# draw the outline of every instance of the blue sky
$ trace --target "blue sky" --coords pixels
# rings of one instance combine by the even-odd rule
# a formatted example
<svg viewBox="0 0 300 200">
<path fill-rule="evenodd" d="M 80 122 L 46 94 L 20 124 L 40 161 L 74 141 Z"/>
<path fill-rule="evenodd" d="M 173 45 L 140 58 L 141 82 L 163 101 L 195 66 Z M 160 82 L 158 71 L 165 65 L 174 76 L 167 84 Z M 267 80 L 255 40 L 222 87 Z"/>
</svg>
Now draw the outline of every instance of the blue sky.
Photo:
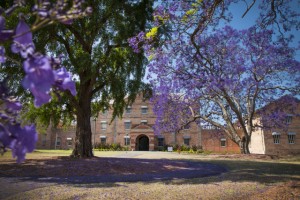
<svg viewBox="0 0 300 200">
<path fill-rule="evenodd" d="M 257 1 L 252 8 L 246 15 L 243 19 L 242 16 L 246 10 L 246 4 L 241 1 L 239 3 L 235 3 L 230 7 L 230 11 L 231 11 L 233 15 L 233 19 L 230 24 L 230 25 L 236 29 L 246 29 L 255 24 L 255 21 L 258 17 L 259 13 L 258 4 L 261 2 Z M 293 34 L 295 37 L 293 42 L 290 46 L 296 47 L 300 45 L 300 32 L 295 29 L 288 33 L 289 34 Z M 292 8 L 294 8 L 299 14 L 300 10 L 300 1 L 296 0 L 291 1 Z M 300 63 L 300 51 L 297 51 L 296 56 L 296 61 L 297 59 Z"/>
</svg>

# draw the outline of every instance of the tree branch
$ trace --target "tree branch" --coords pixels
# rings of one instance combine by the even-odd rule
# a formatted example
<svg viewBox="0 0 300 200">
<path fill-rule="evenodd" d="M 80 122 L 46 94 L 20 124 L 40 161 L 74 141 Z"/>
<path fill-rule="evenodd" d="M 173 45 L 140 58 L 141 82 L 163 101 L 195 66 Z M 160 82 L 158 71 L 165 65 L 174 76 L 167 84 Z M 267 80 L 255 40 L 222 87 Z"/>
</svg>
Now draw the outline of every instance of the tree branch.
<svg viewBox="0 0 300 200">
<path fill-rule="evenodd" d="M 89 53 L 90 55 L 92 51 L 92 49 L 91 45 L 87 44 L 86 42 L 80 33 L 75 29 L 74 28 L 73 26 L 69 25 L 65 26 L 72 32 L 75 37 L 80 43 L 85 51 Z"/>
<path fill-rule="evenodd" d="M 243 19 L 244 17 L 250 10 L 253 6 L 255 4 L 256 0 L 253 0 L 251 5 L 249 7 L 247 3 L 246 2 L 247 6 L 247 9 L 242 16 Z"/>
<path fill-rule="evenodd" d="M 55 36 L 57 40 L 63 44 L 67 52 L 71 62 L 75 67 L 76 65 L 77 61 L 76 63 L 74 56 L 73 55 L 73 50 L 72 50 L 70 45 L 67 40 L 66 40 L 61 36 L 57 33 L 56 32 Z"/>
</svg>

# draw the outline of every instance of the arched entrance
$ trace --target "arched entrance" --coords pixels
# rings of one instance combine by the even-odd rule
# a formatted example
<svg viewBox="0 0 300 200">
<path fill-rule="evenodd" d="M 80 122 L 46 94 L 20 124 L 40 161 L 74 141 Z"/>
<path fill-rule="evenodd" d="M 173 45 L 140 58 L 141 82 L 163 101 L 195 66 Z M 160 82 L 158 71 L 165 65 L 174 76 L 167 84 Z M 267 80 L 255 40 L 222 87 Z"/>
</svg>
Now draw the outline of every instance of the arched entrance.
<svg viewBox="0 0 300 200">
<path fill-rule="evenodd" d="M 136 150 L 141 151 L 149 151 L 149 138 L 145 135 L 141 135 L 137 137 L 136 142 Z"/>
</svg>

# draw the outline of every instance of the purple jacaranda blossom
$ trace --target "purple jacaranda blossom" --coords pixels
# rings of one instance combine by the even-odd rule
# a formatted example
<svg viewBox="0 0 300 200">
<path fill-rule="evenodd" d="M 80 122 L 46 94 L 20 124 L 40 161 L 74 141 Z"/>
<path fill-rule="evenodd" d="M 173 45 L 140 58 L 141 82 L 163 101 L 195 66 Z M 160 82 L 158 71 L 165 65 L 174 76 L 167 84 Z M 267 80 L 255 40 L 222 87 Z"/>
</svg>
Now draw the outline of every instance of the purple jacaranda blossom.
<svg viewBox="0 0 300 200">
<path fill-rule="evenodd" d="M 5 120 L 9 120 L 9 116 L 6 114 L 0 112 L 0 120 L 3 120 L 1 121 Z"/>
<path fill-rule="evenodd" d="M 132 48 L 135 53 L 140 53 L 139 44 L 139 42 L 138 37 L 131 37 L 133 38 L 129 38 L 128 41 L 129 44 Z"/>
<path fill-rule="evenodd" d="M 92 13 L 92 8 L 88 7 L 84 9 L 83 6 L 84 1 L 80 0 L 73 1 L 72 4 L 71 8 L 67 8 L 71 5 L 67 2 L 63 0 L 56 1 L 56 3 L 52 2 L 52 3 L 48 0 L 40 0 L 38 5 L 35 5 L 32 10 L 37 15 L 38 15 L 41 20 L 47 19 L 51 19 L 53 21 L 57 21 L 61 23 L 69 25 L 70 24 L 77 18 L 88 15 Z"/>
<path fill-rule="evenodd" d="M 8 127 L 9 132 L 12 134 L 13 140 L 8 147 L 12 149 L 12 153 L 14 158 L 17 157 L 17 162 L 19 163 L 24 161 L 26 153 L 31 152 L 35 149 L 35 145 L 37 141 L 38 137 L 34 125 L 21 127 L 21 125 L 17 123 L 18 124 L 9 124 Z"/>
<path fill-rule="evenodd" d="M 62 55 L 57 56 L 59 57 L 52 57 L 48 58 L 51 60 L 49 60 L 50 62 L 51 67 L 52 65 L 52 69 L 55 69 L 53 70 L 58 69 L 59 69 L 61 64 L 61 61 L 64 56 Z"/>
<path fill-rule="evenodd" d="M 20 102 L 8 95 L 7 86 L 6 88 L 5 82 L 1 82 L 0 85 L 0 127 L 0 148 L 1 152 L 5 152 L 7 148 L 12 149 L 13 157 L 17 157 L 17 161 L 18 163 L 22 162 L 25 158 L 25 154 L 34 150 L 37 139 L 37 134 L 35 128 L 33 125 L 21 127 L 20 123 L 18 121 L 18 114 L 22 106 Z"/>
<path fill-rule="evenodd" d="M 6 61 L 5 52 L 5 48 L 2 46 L 0 46 L 0 63 L 4 63 Z"/>
<path fill-rule="evenodd" d="M 143 41 L 145 36 L 145 34 L 142 30 L 137 36 L 139 41 Z"/>
<path fill-rule="evenodd" d="M 17 112 L 21 110 L 22 106 L 20 102 L 15 100 L 6 99 L 4 100 L 5 104 L 5 108 L 10 112 Z"/>
<path fill-rule="evenodd" d="M 48 58 L 46 56 L 40 55 L 35 55 L 25 60 L 23 66 L 26 73 L 26 75 L 23 81 L 23 87 L 30 90 L 34 96 L 35 98 L 34 104 L 38 107 L 50 101 L 51 97 L 49 94 L 51 88 L 55 81 L 55 79 L 53 71 Z"/>
<path fill-rule="evenodd" d="M 6 59 L 5 56 L 5 50 L 3 46 L 0 46 L 0 63 L 4 63 Z M 2 39 L 2 35 L 1 35 L 3 28 L 4 30 L 5 24 L 5 20 L 1 15 L 0 17 L 0 42 Z"/>
<path fill-rule="evenodd" d="M 12 46 L 11 44 L 11 49 L 13 53 L 20 53 L 20 54 L 23 58 L 27 58 L 29 56 L 27 55 L 32 55 L 34 52 L 35 47 L 32 40 L 32 33 L 29 26 L 27 25 L 23 19 L 20 19 L 19 23 L 16 28 L 16 32 L 14 38 L 15 36 Z"/>
<path fill-rule="evenodd" d="M 59 68 L 61 69 L 56 70 L 55 75 L 55 86 L 56 86 L 61 90 L 69 90 L 75 97 L 76 93 L 76 88 L 75 83 L 76 82 L 72 81 L 70 73 L 64 68 Z"/>
<path fill-rule="evenodd" d="M 11 142 L 12 144 L 13 138 L 12 136 L 11 138 L 11 135 L 5 127 L 5 125 L 4 127 L 1 123 L 0 126 L 0 144 L 3 145 L 4 148 L 10 146 Z"/>
<path fill-rule="evenodd" d="M 0 16 L 0 31 L 2 31 L 5 27 L 5 21 L 4 17 Z"/>
<path fill-rule="evenodd" d="M 14 31 L 12 30 L 5 30 L 5 20 L 3 16 L 0 16 L 0 42 L 6 41 L 6 40 L 10 39 L 13 35 Z"/>
</svg>

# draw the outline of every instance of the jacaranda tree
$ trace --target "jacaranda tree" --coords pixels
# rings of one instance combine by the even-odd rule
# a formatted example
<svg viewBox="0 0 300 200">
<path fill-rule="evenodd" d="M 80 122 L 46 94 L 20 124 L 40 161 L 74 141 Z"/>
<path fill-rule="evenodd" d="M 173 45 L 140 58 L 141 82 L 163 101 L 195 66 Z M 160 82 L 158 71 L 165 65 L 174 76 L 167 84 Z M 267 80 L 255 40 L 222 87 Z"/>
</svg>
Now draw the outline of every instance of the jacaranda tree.
<svg viewBox="0 0 300 200">
<path fill-rule="evenodd" d="M 260 124 L 255 123 L 255 111 L 262 106 L 287 93 L 294 95 L 299 94 L 300 82 L 300 63 L 294 59 L 296 49 L 289 46 L 291 39 L 285 32 L 293 28 L 299 28 L 299 13 L 293 11 L 289 1 L 262 1 L 260 5 L 261 13 L 255 25 L 245 30 L 236 30 L 229 26 L 220 24 L 223 19 L 230 21 L 228 9 L 236 1 L 206 1 L 182 1 L 178 2 L 168 1 L 159 5 L 154 12 L 155 26 L 146 33 L 142 32 L 129 40 L 134 50 L 138 53 L 142 48 L 148 57 L 149 61 L 150 80 L 153 86 L 156 95 L 153 100 L 155 104 L 154 112 L 158 115 L 155 128 L 157 134 L 163 131 L 177 131 L 194 121 L 200 124 L 210 124 L 225 132 L 227 136 L 240 146 L 242 153 L 250 153 L 248 147 L 253 129 Z M 251 3 L 245 10 L 245 15 L 251 9 L 255 2 Z M 271 29 L 274 24 L 277 29 Z M 237 129 L 242 130 L 240 135 Z"/>
</svg>

